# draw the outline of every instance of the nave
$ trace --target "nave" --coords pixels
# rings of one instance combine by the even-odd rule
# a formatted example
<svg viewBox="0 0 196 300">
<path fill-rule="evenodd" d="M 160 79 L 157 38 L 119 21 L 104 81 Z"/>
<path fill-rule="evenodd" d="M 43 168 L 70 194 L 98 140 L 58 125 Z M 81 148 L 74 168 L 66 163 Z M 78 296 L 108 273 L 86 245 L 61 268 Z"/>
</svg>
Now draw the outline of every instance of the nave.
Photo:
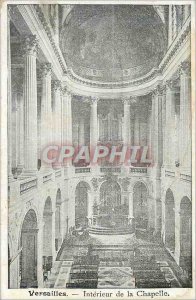
<svg viewBox="0 0 196 300">
<path fill-rule="evenodd" d="M 70 235 L 65 239 L 52 269 L 44 283 L 45 287 L 50 288 L 142 288 L 164 288 L 168 287 L 175 288 L 186 287 L 191 284 L 170 254 L 164 249 L 162 245 L 155 240 L 148 241 L 145 236 L 139 235 L 120 236 L 112 237 L 74 237 Z"/>
</svg>

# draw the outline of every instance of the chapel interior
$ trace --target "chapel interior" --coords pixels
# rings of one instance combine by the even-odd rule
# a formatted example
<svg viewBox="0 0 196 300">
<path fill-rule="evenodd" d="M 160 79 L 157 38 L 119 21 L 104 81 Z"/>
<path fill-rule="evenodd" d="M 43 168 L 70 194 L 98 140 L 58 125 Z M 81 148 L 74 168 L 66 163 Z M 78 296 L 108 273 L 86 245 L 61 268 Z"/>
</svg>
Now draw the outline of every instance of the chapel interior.
<svg viewBox="0 0 196 300">
<path fill-rule="evenodd" d="M 173 288 L 192 287 L 192 236 L 191 159 L 191 43 L 191 5 L 131 5 L 43 4 L 11 5 L 7 7 L 8 36 L 7 45 L 8 137 L 8 206 L 9 210 L 8 259 L 8 288 L 15 288 L 163 288 Z M 107 145 L 121 147 L 125 145 L 148 147 L 147 157 L 151 162 L 145 163 L 138 161 L 128 164 L 117 162 L 111 163 L 103 158 L 96 164 L 81 159 L 76 162 L 71 160 L 65 165 L 54 163 L 46 167 L 42 160 L 42 151 L 45 145 L 58 145 L 85 146 Z"/>
</svg>

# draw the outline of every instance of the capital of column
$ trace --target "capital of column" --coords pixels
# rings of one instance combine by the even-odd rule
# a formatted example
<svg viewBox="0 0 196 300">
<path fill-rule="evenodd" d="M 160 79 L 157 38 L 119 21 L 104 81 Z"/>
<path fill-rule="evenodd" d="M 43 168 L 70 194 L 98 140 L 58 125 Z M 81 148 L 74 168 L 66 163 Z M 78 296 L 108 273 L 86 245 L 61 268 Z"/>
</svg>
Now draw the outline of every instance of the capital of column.
<svg viewBox="0 0 196 300">
<path fill-rule="evenodd" d="M 62 89 L 61 81 L 59 80 L 54 80 L 56 81 L 52 81 L 52 91 L 55 92 L 59 90 L 60 92 Z"/>
<path fill-rule="evenodd" d="M 39 46 L 37 37 L 35 36 L 37 35 L 28 35 L 23 38 L 22 49 L 25 56 L 30 55 L 37 56 Z"/>
<path fill-rule="evenodd" d="M 40 74 L 41 72 L 41 77 L 45 77 L 49 75 L 51 75 L 52 68 L 51 63 L 43 63 L 42 65 L 41 63 Z"/>
<path fill-rule="evenodd" d="M 176 82 L 173 80 L 167 80 L 166 83 L 166 89 L 172 91 L 174 91 L 176 87 Z"/>
<path fill-rule="evenodd" d="M 135 96 L 131 96 L 129 101 L 131 105 L 132 104 L 136 104 L 137 102 L 137 97 Z"/>
<path fill-rule="evenodd" d="M 185 61 L 180 64 L 179 73 L 180 75 L 184 74 L 188 76 L 190 76 L 191 72 L 191 63 L 189 61 Z"/>
<path fill-rule="evenodd" d="M 91 105 L 96 105 L 98 103 L 99 99 L 98 97 L 90 97 L 89 100 Z"/>
<path fill-rule="evenodd" d="M 152 94 L 154 95 L 152 96 L 162 96 L 165 92 L 166 86 L 161 84 L 157 85 L 157 87 L 153 90 Z"/>
<path fill-rule="evenodd" d="M 62 86 L 62 94 L 64 95 L 68 94 L 68 91 L 66 87 L 64 86 Z"/>
<path fill-rule="evenodd" d="M 123 96 L 125 97 L 122 97 L 122 101 L 124 105 L 130 105 L 130 97 L 126 96 L 128 97 Z"/>
<path fill-rule="evenodd" d="M 68 88 L 67 91 L 67 95 L 71 97 L 73 94 Z"/>
<path fill-rule="evenodd" d="M 137 97 L 135 96 L 126 96 L 128 97 L 123 97 L 122 100 L 123 103 L 127 105 L 136 104 L 137 102 Z"/>
<path fill-rule="evenodd" d="M 62 84 L 61 90 L 63 95 L 65 95 L 72 96 L 72 92 L 69 90 L 67 86 L 63 86 Z"/>
</svg>

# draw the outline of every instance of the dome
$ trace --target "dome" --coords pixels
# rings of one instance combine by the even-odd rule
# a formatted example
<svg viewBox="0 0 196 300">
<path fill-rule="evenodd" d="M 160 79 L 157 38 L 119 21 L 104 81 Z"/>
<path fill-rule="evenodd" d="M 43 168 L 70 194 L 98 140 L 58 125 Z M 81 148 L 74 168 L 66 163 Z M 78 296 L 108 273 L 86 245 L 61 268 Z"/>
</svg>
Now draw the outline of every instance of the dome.
<svg viewBox="0 0 196 300">
<path fill-rule="evenodd" d="M 86 79 L 103 82 L 118 82 L 132 80 L 143 76 L 150 72 L 152 69 L 157 67 L 162 59 L 166 49 L 166 33 L 164 21 L 160 17 L 156 10 L 152 6 L 134 5 L 75 5 L 63 25 L 60 41 L 61 48 L 69 70 L 72 69 L 75 74 Z"/>
</svg>

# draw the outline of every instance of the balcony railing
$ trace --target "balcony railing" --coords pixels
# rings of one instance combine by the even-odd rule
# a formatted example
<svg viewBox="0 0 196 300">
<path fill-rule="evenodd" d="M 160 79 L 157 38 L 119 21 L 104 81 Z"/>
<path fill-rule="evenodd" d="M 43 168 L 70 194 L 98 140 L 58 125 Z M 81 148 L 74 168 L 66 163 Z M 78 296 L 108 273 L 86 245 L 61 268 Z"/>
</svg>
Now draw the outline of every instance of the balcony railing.
<svg viewBox="0 0 196 300">
<path fill-rule="evenodd" d="M 175 177 L 175 172 L 174 171 L 166 170 L 165 171 L 165 176 L 168 177 Z"/>
<path fill-rule="evenodd" d="M 55 178 L 60 177 L 61 177 L 61 170 L 57 170 L 56 172 L 55 170 Z"/>
<path fill-rule="evenodd" d="M 76 174 L 81 173 L 90 173 L 91 172 L 91 168 L 87 167 L 81 167 L 79 168 L 75 168 L 75 172 Z"/>
<path fill-rule="evenodd" d="M 37 188 L 37 179 L 33 179 L 29 180 L 20 184 L 20 194 L 22 194 L 32 189 Z"/>
<path fill-rule="evenodd" d="M 48 175 L 43 176 L 43 183 L 45 183 L 49 181 L 52 181 L 52 173 L 50 174 L 46 174 Z"/>
<path fill-rule="evenodd" d="M 119 167 L 101 167 L 100 170 L 101 173 L 121 173 L 121 168 Z"/>
<path fill-rule="evenodd" d="M 184 181 L 191 182 L 192 181 L 192 177 L 190 175 L 184 174 L 181 173 L 180 175 L 180 179 Z"/>
<path fill-rule="evenodd" d="M 136 174 L 140 173 L 138 174 L 147 174 L 147 168 L 145 167 L 131 167 L 130 169 L 130 173 Z"/>
</svg>

